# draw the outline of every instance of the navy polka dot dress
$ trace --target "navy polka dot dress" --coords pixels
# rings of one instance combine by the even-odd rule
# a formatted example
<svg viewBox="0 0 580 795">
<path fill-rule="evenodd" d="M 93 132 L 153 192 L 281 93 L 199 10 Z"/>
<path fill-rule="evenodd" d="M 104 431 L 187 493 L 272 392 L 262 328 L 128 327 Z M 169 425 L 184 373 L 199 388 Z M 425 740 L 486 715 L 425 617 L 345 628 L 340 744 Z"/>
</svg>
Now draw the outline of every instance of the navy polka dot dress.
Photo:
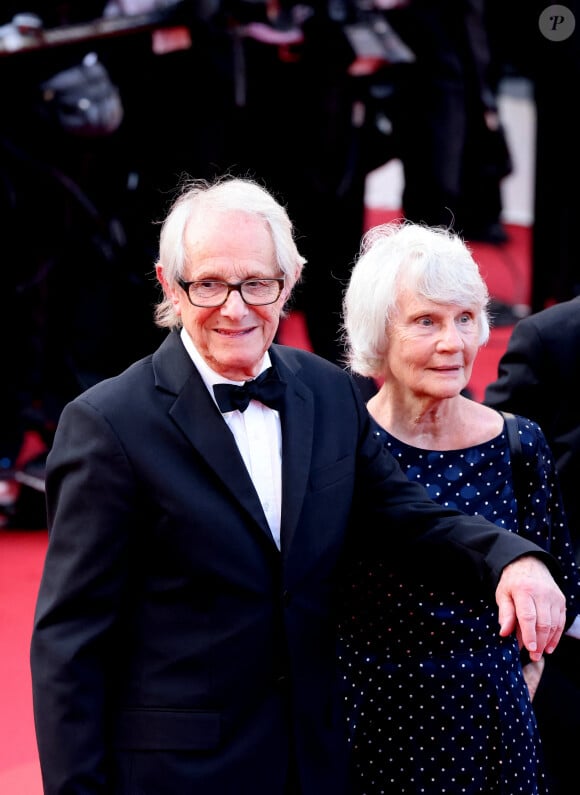
<svg viewBox="0 0 580 795">
<path fill-rule="evenodd" d="M 499 638 L 496 600 L 455 563 L 431 557 L 400 561 L 396 566 L 376 560 L 359 560 L 350 565 L 347 615 L 341 623 L 340 658 L 357 795 L 405 794 L 540 795 L 546 793 L 537 725 L 521 669 L 516 638 Z M 525 501 L 525 528 L 517 527 L 517 506 L 513 490 L 509 448 L 505 430 L 495 439 L 468 449 L 432 452 L 403 444 L 377 425 L 375 429 L 409 478 L 421 482 L 436 501 L 485 518 L 521 534 L 558 556 L 567 574 L 567 602 L 572 615 L 578 613 L 580 585 L 555 479 L 553 459 L 539 426 L 520 417 L 518 423 L 530 485 L 526 494 L 517 496 Z"/>
</svg>

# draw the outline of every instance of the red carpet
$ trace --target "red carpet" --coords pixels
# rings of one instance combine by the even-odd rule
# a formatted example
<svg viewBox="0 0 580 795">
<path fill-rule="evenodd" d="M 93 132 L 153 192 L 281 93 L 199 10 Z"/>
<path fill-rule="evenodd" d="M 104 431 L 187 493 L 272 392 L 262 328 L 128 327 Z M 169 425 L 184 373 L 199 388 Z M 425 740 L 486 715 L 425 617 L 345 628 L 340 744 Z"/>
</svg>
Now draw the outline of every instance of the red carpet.
<svg viewBox="0 0 580 795">
<path fill-rule="evenodd" d="M 42 789 L 34 736 L 28 651 L 36 593 L 46 546 L 46 531 L 0 531 L 0 705 L 0 794 L 5 795 L 41 795 Z"/>
<path fill-rule="evenodd" d="M 43 795 L 34 737 L 28 655 L 34 605 L 46 544 L 46 531 L 0 531 L 0 795 Z M 510 304 L 528 304 L 530 299 L 530 265 L 531 229 L 508 225 L 509 242 L 499 247 L 483 244 L 472 244 L 472 249 L 493 297 Z M 499 327 L 492 331 L 490 342 L 479 354 L 470 388 L 475 399 L 481 400 L 486 384 L 495 377 L 498 361 L 505 348 L 512 327 Z M 281 342 L 308 348 L 309 343 L 302 316 L 296 313 L 284 321 L 281 331 Z M 367 225 L 373 225 L 391 219 L 394 214 L 375 210 L 368 213 Z"/>
</svg>

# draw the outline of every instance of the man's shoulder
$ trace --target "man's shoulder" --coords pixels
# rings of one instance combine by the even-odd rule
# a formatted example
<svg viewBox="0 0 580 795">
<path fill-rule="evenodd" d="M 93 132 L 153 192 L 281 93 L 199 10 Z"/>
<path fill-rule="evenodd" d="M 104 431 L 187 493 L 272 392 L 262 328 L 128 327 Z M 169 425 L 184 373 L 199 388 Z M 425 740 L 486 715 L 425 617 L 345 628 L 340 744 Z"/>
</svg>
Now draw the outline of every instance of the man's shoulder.
<svg viewBox="0 0 580 795">
<path fill-rule="evenodd" d="M 560 323 L 565 322 L 571 324 L 580 331 L 580 295 L 569 300 L 554 304 L 539 311 L 531 314 L 521 320 L 518 325 L 524 328 L 528 326 L 534 326 L 542 331 L 546 331 L 550 329 L 556 329 L 561 332 Z"/>
<path fill-rule="evenodd" d="M 125 401 L 133 404 L 135 395 L 142 394 L 143 386 L 146 380 L 153 381 L 152 354 L 131 363 L 128 367 L 117 374 L 104 378 L 90 386 L 74 398 L 71 402 L 76 403 L 83 401 L 96 406 L 102 406 L 118 400 L 121 404 Z"/>
<path fill-rule="evenodd" d="M 570 357 L 577 358 L 580 352 L 580 297 L 559 304 L 555 304 L 540 311 L 526 316 L 520 320 L 514 327 L 507 346 L 508 352 L 517 351 L 525 351 L 529 356 L 544 357 L 547 363 L 552 359 L 554 364 L 562 359 L 567 361 Z M 567 346 L 562 346 L 562 339 L 567 340 Z"/>
</svg>

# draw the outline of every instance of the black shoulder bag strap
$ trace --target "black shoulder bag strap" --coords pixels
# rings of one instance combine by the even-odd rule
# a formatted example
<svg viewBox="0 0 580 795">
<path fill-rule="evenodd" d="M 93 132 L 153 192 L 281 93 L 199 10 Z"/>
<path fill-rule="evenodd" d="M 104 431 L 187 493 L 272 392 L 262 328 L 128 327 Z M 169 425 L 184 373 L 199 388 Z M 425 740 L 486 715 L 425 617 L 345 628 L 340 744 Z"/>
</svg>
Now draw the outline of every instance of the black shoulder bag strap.
<svg viewBox="0 0 580 795">
<path fill-rule="evenodd" d="M 514 491 L 518 508 L 518 523 L 523 529 L 523 517 L 521 511 L 521 499 L 519 499 L 523 494 L 524 483 L 523 482 L 523 456 L 517 420 L 516 416 L 510 412 L 500 411 L 505 421 L 506 428 L 511 456 L 511 462 L 514 485 Z"/>
<path fill-rule="evenodd" d="M 523 493 L 524 484 L 523 481 L 523 455 L 517 420 L 516 416 L 510 412 L 500 411 L 500 414 L 504 417 L 511 458 L 511 464 L 518 515 L 518 526 L 523 530 L 524 523 L 524 519 L 521 505 L 523 501 L 519 498 Z M 520 661 L 523 667 L 530 662 L 529 654 L 524 646 L 520 651 Z"/>
</svg>

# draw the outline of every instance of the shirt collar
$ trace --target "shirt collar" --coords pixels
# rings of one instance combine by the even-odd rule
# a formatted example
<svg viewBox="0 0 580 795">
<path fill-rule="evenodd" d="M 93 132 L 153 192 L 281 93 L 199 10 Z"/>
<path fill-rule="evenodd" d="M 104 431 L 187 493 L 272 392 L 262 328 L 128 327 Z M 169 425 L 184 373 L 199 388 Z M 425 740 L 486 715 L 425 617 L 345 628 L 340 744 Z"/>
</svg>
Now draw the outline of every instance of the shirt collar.
<svg viewBox="0 0 580 795">
<path fill-rule="evenodd" d="M 209 392 L 214 400 L 213 385 L 219 383 L 228 383 L 242 385 L 245 381 L 232 381 L 223 377 L 212 369 L 205 361 L 195 346 L 190 336 L 184 327 L 181 327 L 180 336 L 185 348 L 201 376 Z M 263 357 L 262 364 L 257 376 L 272 365 L 268 351 Z"/>
</svg>

